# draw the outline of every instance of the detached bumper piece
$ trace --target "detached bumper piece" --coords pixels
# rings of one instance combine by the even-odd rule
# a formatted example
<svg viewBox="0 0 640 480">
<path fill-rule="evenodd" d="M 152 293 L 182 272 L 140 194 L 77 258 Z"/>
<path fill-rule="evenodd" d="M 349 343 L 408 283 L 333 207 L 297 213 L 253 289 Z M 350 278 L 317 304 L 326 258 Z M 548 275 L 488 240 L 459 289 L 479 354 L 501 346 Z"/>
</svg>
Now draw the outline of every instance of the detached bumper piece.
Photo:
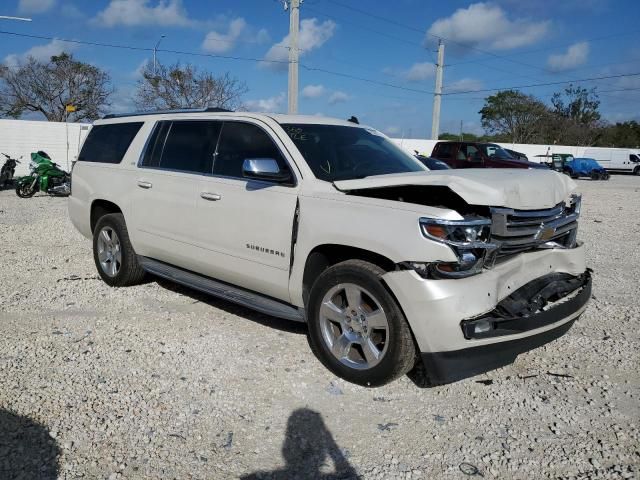
<svg viewBox="0 0 640 480">
<path fill-rule="evenodd" d="M 481 317 L 462 321 L 461 328 L 466 339 L 481 339 L 521 333 L 546 326 L 568 317 L 586 304 L 591 296 L 591 273 L 587 271 L 579 277 L 560 273 L 550 274 L 528 283 L 500 302 L 493 311 Z"/>
<path fill-rule="evenodd" d="M 463 321 L 461 325 L 466 338 L 473 339 L 499 337 L 504 335 L 521 333 L 555 323 L 570 317 L 583 308 L 590 298 L 592 281 L 590 271 L 576 277 L 566 274 L 553 274 L 542 277 L 524 286 L 505 299 L 490 313 L 480 318 Z M 556 327 L 537 334 L 511 340 L 504 340 L 485 345 L 450 351 L 422 353 L 421 357 L 430 384 L 434 385 L 450 383 L 514 363 L 518 355 L 546 344 L 565 334 L 575 322 L 576 317 Z M 481 332 L 476 332 L 477 322 L 488 322 L 491 326 L 491 330 L 485 330 L 487 324 L 482 324 Z"/>
</svg>

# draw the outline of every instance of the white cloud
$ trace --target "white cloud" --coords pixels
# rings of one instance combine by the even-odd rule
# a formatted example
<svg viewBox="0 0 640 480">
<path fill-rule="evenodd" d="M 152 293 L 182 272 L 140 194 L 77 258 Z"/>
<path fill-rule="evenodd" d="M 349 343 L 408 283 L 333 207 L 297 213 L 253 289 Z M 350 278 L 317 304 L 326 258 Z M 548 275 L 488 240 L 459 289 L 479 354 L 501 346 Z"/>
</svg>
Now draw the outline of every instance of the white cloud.
<svg viewBox="0 0 640 480">
<path fill-rule="evenodd" d="M 38 14 L 43 13 L 49 10 L 54 6 L 56 0 L 19 0 L 18 5 L 18 9 L 19 13 L 26 14 Z"/>
<path fill-rule="evenodd" d="M 403 72 L 403 76 L 406 80 L 414 82 L 418 82 L 423 81 L 434 76 L 435 70 L 435 65 L 429 62 L 422 63 L 416 63 L 411 66 L 408 71 Z"/>
<path fill-rule="evenodd" d="M 475 3 L 466 8 L 457 9 L 450 17 L 439 19 L 432 24 L 427 33 L 426 40 L 431 40 L 432 36 L 441 37 L 469 46 L 478 46 L 498 50 L 508 50 L 532 44 L 543 38 L 550 28 L 550 21 L 543 21 L 537 22 L 525 19 L 509 19 L 503 9 L 498 5 L 487 3 Z"/>
<path fill-rule="evenodd" d="M 453 82 L 449 84 L 445 84 L 443 88 L 443 92 L 449 93 L 469 91 L 482 89 L 483 85 L 481 81 L 476 79 L 468 78 L 464 78 Z"/>
<path fill-rule="evenodd" d="M 303 19 L 300 24 L 300 28 L 298 40 L 298 46 L 300 50 L 300 57 L 313 50 L 319 48 L 333 36 L 336 26 L 335 22 L 329 20 L 319 23 L 315 17 L 311 19 Z M 271 47 L 264 57 L 265 62 L 261 63 L 264 66 L 277 69 L 286 69 L 289 52 L 289 34 L 282 39 L 282 40 Z"/>
<path fill-rule="evenodd" d="M 255 100 L 250 100 L 245 102 L 245 106 L 249 111 L 272 112 L 278 112 L 280 109 L 286 98 L 285 94 L 286 93 L 282 92 L 275 96 L 263 99 Z"/>
<path fill-rule="evenodd" d="M 586 63 L 589 53 L 589 42 L 579 42 L 570 46 L 565 53 L 559 54 L 553 54 L 549 56 L 547 64 L 550 70 L 556 72 L 570 70 Z"/>
<path fill-rule="evenodd" d="M 329 97 L 328 102 L 332 105 L 345 102 L 350 99 L 350 96 L 345 93 L 341 91 L 334 91 Z"/>
<path fill-rule="evenodd" d="M 40 61 L 48 61 L 53 56 L 58 55 L 63 52 L 69 53 L 75 49 L 77 45 L 55 39 L 48 44 L 35 46 L 28 50 L 22 54 L 11 54 L 5 57 L 4 63 L 11 68 L 16 67 L 21 62 L 26 60 L 30 57 Z"/>
<path fill-rule="evenodd" d="M 227 29 L 227 33 L 220 33 L 213 30 L 208 33 L 205 38 L 202 45 L 203 50 L 215 53 L 224 53 L 233 49 L 238 40 L 247 28 L 247 24 L 244 18 L 236 18 L 229 22 Z"/>
<path fill-rule="evenodd" d="M 401 131 L 400 127 L 396 126 L 388 126 L 383 130 L 385 134 L 391 136 L 399 134 Z"/>
<path fill-rule="evenodd" d="M 324 95 L 325 91 L 325 87 L 322 85 L 306 85 L 302 90 L 302 97 L 307 98 L 316 98 Z"/>
<path fill-rule="evenodd" d="M 106 8 L 99 12 L 92 22 L 107 27 L 112 27 L 121 25 L 126 26 L 150 25 L 169 26 L 189 26 L 196 23 L 188 17 L 187 13 L 182 4 L 182 0 L 159 0 L 156 4 L 156 0 L 112 0 Z"/>
</svg>

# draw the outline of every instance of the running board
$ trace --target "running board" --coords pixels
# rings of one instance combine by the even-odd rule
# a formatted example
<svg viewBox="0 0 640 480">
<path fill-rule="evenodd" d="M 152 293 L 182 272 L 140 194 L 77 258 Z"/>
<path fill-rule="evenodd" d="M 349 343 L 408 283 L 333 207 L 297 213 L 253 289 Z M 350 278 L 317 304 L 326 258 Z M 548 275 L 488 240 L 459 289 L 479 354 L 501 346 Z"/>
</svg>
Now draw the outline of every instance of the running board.
<svg viewBox="0 0 640 480">
<path fill-rule="evenodd" d="M 305 322 L 304 310 L 292 306 L 260 294 L 256 293 L 212 279 L 202 275 L 175 267 L 171 265 L 146 257 L 138 256 L 138 261 L 144 270 L 150 273 L 222 299 L 241 305 L 265 314 L 284 319 L 301 322 Z"/>
</svg>

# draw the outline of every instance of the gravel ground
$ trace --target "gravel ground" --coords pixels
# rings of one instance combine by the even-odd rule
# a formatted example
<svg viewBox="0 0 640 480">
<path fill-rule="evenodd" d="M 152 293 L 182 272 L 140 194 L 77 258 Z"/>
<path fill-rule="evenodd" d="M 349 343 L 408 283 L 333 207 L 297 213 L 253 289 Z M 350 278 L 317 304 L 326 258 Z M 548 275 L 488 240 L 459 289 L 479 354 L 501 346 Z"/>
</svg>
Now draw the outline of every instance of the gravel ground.
<svg viewBox="0 0 640 480">
<path fill-rule="evenodd" d="M 638 478 L 640 470 L 640 376 L 639 372 L 640 292 L 640 178 L 616 175 L 608 182 L 579 181 L 584 197 L 581 237 L 588 245 L 589 265 L 595 270 L 594 299 L 583 316 L 565 337 L 547 346 L 520 356 L 512 366 L 444 387 L 420 390 L 407 377 L 378 390 L 361 388 L 335 378 L 309 353 L 304 326 L 267 317 L 162 281 L 125 289 L 112 289 L 99 280 L 92 259 L 90 242 L 74 230 L 66 214 L 66 200 L 39 195 L 22 201 L 11 190 L 0 193 L 0 478 L 380 478 Z"/>
</svg>

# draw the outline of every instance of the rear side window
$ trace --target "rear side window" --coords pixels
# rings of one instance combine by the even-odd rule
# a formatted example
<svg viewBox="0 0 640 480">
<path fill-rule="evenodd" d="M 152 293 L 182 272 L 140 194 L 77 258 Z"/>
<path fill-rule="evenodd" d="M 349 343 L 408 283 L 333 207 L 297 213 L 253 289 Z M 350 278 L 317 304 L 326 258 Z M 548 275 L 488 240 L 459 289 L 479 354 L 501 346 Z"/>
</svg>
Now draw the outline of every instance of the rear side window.
<svg viewBox="0 0 640 480">
<path fill-rule="evenodd" d="M 149 140 L 141 162 L 141 166 L 194 173 L 211 173 L 216 146 L 222 122 L 212 121 L 164 121 L 157 124 Z"/>
<path fill-rule="evenodd" d="M 213 170 L 214 175 L 242 178 L 242 167 L 245 159 L 254 158 L 268 158 L 275 159 L 283 171 L 289 169 L 279 150 L 269 135 L 259 127 L 253 124 L 237 122 L 225 122 L 223 127 Z"/>
<path fill-rule="evenodd" d="M 90 131 L 84 143 L 78 159 L 80 161 L 106 163 L 116 164 L 121 162 L 131 143 L 143 124 L 143 122 L 130 122 L 94 126 Z"/>
<path fill-rule="evenodd" d="M 439 158 L 443 158 L 448 159 L 452 158 L 452 153 L 453 149 L 451 143 L 442 143 L 437 146 L 435 157 Z"/>
</svg>

